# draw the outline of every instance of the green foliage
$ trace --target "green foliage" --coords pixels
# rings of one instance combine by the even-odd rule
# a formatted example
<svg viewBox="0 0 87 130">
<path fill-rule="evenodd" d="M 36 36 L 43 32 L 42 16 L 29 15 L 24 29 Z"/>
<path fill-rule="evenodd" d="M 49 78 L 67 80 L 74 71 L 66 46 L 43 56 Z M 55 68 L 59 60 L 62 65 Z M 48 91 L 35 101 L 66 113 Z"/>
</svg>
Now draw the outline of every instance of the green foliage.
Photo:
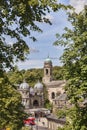
<svg viewBox="0 0 87 130">
<path fill-rule="evenodd" d="M 7 75 L 9 79 L 11 85 L 13 86 L 17 86 L 21 83 L 22 83 L 24 79 L 23 78 L 23 73 L 26 71 L 19 71 L 17 67 L 14 67 L 14 69 L 8 72 L 7 71 Z"/>
<path fill-rule="evenodd" d="M 62 67 L 58 66 L 54 66 L 53 69 L 53 79 L 56 80 L 62 80 L 63 78 L 63 65 Z"/>
<path fill-rule="evenodd" d="M 14 62 L 19 60 L 19 59 L 23 61 L 28 53 L 29 53 L 29 48 L 24 39 L 24 37 L 28 37 L 34 40 L 33 41 L 37 40 L 36 39 L 35 37 L 31 35 L 31 31 L 35 31 L 42 32 L 42 30 L 38 27 L 36 22 L 43 22 L 50 23 L 49 19 L 46 19 L 45 15 L 46 15 L 47 11 L 49 14 L 51 10 L 56 11 L 58 6 L 57 2 L 55 0 L 49 1 L 45 1 L 39 0 L 41 1 L 35 0 L 28 0 L 24 1 L 18 0 L 1 0 L 0 3 L 0 39 L 0 53 L 1 61 L 0 68 L 3 69 L 7 68 L 11 68 Z M 8 36 L 13 42 L 13 44 L 11 45 L 8 44 Z"/>
<path fill-rule="evenodd" d="M 5 74 L 4 76 L 4 72 L 8 67 L 8 69 L 12 69 L 14 65 L 14 63 L 20 60 L 23 61 L 26 59 L 27 54 L 29 54 L 29 48 L 24 39 L 25 39 L 25 37 L 31 38 L 34 42 L 36 39 L 31 33 L 33 31 L 42 32 L 42 31 L 37 25 L 38 22 L 43 22 L 51 24 L 51 22 L 45 17 L 46 15 L 46 13 L 50 13 L 50 11 L 55 11 L 62 7 L 65 8 L 65 6 L 60 4 L 58 5 L 56 0 L 51 0 L 53 1 L 47 0 L 48 1 L 42 0 L 0 0 L 0 127 L 1 129 L 7 127 L 11 126 L 13 130 L 20 130 L 23 124 L 23 122 L 22 122 L 25 115 L 23 108 L 21 104 L 21 98 L 20 96 L 12 85 L 14 82 L 14 84 L 18 83 L 17 84 L 21 82 L 23 78 L 23 71 L 20 73 L 18 70 L 14 72 L 11 72 L 9 74 L 10 83 L 8 80 L 6 76 Z M 8 39 L 11 39 L 12 43 L 12 45 L 8 44 Z M 12 77 L 11 78 L 12 73 L 14 73 L 14 76 Z M 33 79 L 32 77 L 32 73 L 31 75 L 31 79 Z M 40 75 L 37 77 L 41 78 Z"/>
<path fill-rule="evenodd" d="M 23 126 L 21 130 L 30 130 L 32 129 L 28 126 L 25 126 L 24 128 Z"/>
<path fill-rule="evenodd" d="M 45 101 L 45 105 L 44 103 L 45 107 L 46 108 L 50 110 L 54 109 L 53 108 L 53 104 L 51 103 L 50 102 L 47 98 Z"/>
<path fill-rule="evenodd" d="M 74 104 L 73 108 L 71 108 L 68 112 L 67 116 L 69 119 L 68 125 L 67 125 L 62 129 L 65 130 L 87 130 L 87 105 L 82 104 L 84 103 L 84 102 L 87 98 L 87 7 L 85 6 L 83 11 L 78 14 L 74 12 L 70 13 L 68 13 L 68 19 L 70 22 L 72 26 L 72 28 L 71 29 L 67 28 L 65 28 L 65 30 L 64 34 L 61 35 L 63 36 L 57 35 L 58 40 L 54 43 L 57 45 L 61 45 L 65 46 L 65 49 L 62 57 L 61 58 L 62 61 L 64 65 L 64 77 L 67 81 L 67 83 L 65 87 L 66 92 L 68 96 L 68 97 L 72 104 Z"/>
<path fill-rule="evenodd" d="M 67 114 L 65 113 L 67 113 L 67 109 L 65 108 L 62 109 L 60 110 L 61 109 L 57 110 L 56 114 L 58 117 L 59 118 L 65 118 Z"/>
<path fill-rule="evenodd" d="M 14 85 L 22 83 L 24 79 L 25 79 L 28 84 L 29 82 L 29 85 L 33 87 L 37 82 L 38 80 L 42 82 L 43 74 L 43 69 L 36 69 L 24 70 L 20 70 L 20 72 L 16 66 L 14 69 L 14 70 L 7 72 L 7 75 L 11 84 Z M 54 80 L 59 80 L 63 79 L 63 67 L 56 66 L 54 67 L 53 68 L 53 76 Z"/>
<path fill-rule="evenodd" d="M 41 69 L 32 69 L 25 71 L 25 72 L 23 76 L 29 84 L 30 86 L 34 87 L 34 85 L 39 81 L 37 80 L 42 81 L 43 74 L 43 70 Z"/>
<path fill-rule="evenodd" d="M 37 69 L 23 70 L 19 71 L 18 69 L 14 69 L 14 70 L 7 72 L 7 75 L 11 84 L 16 85 L 18 85 L 22 83 L 24 79 L 25 79 L 28 84 L 29 82 L 29 86 L 34 87 L 34 85 L 39 81 L 37 80 L 42 81 L 43 70 L 41 69 Z"/>
<path fill-rule="evenodd" d="M 7 79 L 7 82 L 4 78 L 0 78 L 0 126 L 1 130 L 3 128 L 9 127 L 13 130 L 17 130 L 17 129 L 21 130 L 20 129 L 23 125 L 23 121 L 27 116 L 24 111 L 24 108 L 21 103 L 21 94 L 20 96 L 16 89 L 14 89 L 9 83 Z M 5 75 L 4 76 L 5 78 Z"/>
<path fill-rule="evenodd" d="M 59 4 L 58 5 L 57 0 L 36 0 L 1 0 L 0 3 L 0 51 L 0 68 L 3 69 L 8 68 L 12 68 L 13 65 L 16 60 L 16 63 L 19 59 L 23 61 L 24 61 L 27 55 L 28 53 L 29 55 L 29 48 L 24 39 L 27 37 L 32 40 L 34 41 L 37 39 L 32 35 L 32 31 L 42 32 L 43 31 L 39 28 L 38 23 L 43 22 L 51 24 L 50 20 L 47 17 L 46 19 L 46 14 L 52 12 L 52 11 L 56 11 L 61 8 L 66 9 L 70 7 L 66 6 L 63 6 L 65 5 Z M 8 44 L 8 39 L 11 39 L 12 43 L 12 45 Z"/>
</svg>

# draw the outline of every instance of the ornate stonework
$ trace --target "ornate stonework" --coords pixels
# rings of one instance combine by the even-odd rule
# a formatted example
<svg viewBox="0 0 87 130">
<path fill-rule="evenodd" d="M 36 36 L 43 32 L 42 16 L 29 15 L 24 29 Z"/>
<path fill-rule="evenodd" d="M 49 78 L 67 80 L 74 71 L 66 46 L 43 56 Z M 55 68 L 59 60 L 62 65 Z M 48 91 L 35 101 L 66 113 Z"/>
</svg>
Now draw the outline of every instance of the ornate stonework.
<svg viewBox="0 0 87 130">
<path fill-rule="evenodd" d="M 28 84 L 24 81 L 21 85 L 20 83 L 20 85 L 18 89 L 18 90 L 22 96 L 22 103 L 25 107 L 26 110 L 34 108 L 40 108 L 44 107 L 44 103 L 43 92 L 43 84 L 38 81 L 39 82 L 35 84 L 34 88 L 31 87 L 31 89 Z"/>
</svg>

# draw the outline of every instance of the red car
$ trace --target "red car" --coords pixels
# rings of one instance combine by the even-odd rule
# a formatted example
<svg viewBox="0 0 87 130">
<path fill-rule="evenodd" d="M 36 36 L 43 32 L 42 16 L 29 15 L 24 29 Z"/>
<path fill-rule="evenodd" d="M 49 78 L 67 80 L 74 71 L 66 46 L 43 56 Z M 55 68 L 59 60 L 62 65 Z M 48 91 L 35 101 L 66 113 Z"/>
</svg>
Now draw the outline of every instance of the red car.
<svg viewBox="0 0 87 130">
<path fill-rule="evenodd" d="M 24 124 L 27 125 L 35 125 L 35 118 L 31 117 L 29 118 L 25 120 L 24 119 Z"/>
</svg>

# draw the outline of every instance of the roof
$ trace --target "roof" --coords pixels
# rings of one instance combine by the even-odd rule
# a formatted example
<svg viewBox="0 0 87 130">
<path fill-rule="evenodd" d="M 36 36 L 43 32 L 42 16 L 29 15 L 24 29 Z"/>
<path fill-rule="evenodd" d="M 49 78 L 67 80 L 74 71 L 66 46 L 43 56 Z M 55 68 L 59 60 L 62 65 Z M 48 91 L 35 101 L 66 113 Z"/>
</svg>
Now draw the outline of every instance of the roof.
<svg viewBox="0 0 87 130">
<path fill-rule="evenodd" d="M 47 82 L 45 83 L 46 85 L 51 87 L 52 85 L 52 87 L 55 86 L 55 87 L 58 86 L 56 87 L 60 86 L 58 87 L 63 86 L 64 86 L 66 82 L 65 80 L 56 80 L 58 81 L 52 80 L 54 81 Z"/>
<path fill-rule="evenodd" d="M 35 90 L 39 91 L 43 91 L 43 84 L 38 81 L 35 85 L 34 88 Z"/>
<path fill-rule="evenodd" d="M 58 118 L 57 116 L 53 115 L 48 115 L 47 118 L 47 120 L 56 122 L 57 123 L 65 124 L 66 123 L 66 119 L 64 118 Z"/>
<path fill-rule="evenodd" d="M 45 63 L 52 63 L 51 58 L 50 60 L 49 56 L 45 59 Z"/>
<path fill-rule="evenodd" d="M 29 109 L 30 113 L 33 112 L 40 112 L 49 113 L 49 110 L 45 108 L 36 108 L 32 109 Z"/>
<path fill-rule="evenodd" d="M 30 90 L 30 94 L 34 95 L 35 93 L 34 88 L 31 87 Z"/>
<path fill-rule="evenodd" d="M 28 83 L 24 82 L 26 81 L 24 79 L 23 83 L 20 84 L 19 89 L 29 89 L 29 87 Z"/>
<path fill-rule="evenodd" d="M 56 99 L 53 100 L 66 100 L 67 98 L 67 97 L 66 93 L 62 93 L 64 94 L 60 94 L 57 98 L 56 96 Z"/>
</svg>

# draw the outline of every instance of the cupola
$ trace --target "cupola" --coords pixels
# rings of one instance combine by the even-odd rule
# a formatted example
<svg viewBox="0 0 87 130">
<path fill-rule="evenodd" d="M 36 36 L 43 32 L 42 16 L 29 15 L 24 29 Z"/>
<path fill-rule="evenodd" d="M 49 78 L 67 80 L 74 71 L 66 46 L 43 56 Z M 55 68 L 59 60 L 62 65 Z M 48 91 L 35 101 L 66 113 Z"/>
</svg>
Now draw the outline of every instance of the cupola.
<svg viewBox="0 0 87 130">
<path fill-rule="evenodd" d="M 37 92 L 43 92 L 43 84 L 38 81 L 35 85 L 34 88 L 36 93 Z"/>
<path fill-rule="evenodd" d="M 20 84 L 19 89 L 29 89 L 29 84 L 27 83 L 26 82 L 24 79 L 23 83 Z"/>
<path fill-rule="evenodd" d="M 51 58 L 50 60 L 49 55 L 45 60 L 44 62 L 47 63 L 52 63 Z"/>
<path fill-rule="evenodd" d="M 35 94 L 34 88 L 31 87 L 30 90 L 30 94 L 33 95 Z"/>
</svg>

